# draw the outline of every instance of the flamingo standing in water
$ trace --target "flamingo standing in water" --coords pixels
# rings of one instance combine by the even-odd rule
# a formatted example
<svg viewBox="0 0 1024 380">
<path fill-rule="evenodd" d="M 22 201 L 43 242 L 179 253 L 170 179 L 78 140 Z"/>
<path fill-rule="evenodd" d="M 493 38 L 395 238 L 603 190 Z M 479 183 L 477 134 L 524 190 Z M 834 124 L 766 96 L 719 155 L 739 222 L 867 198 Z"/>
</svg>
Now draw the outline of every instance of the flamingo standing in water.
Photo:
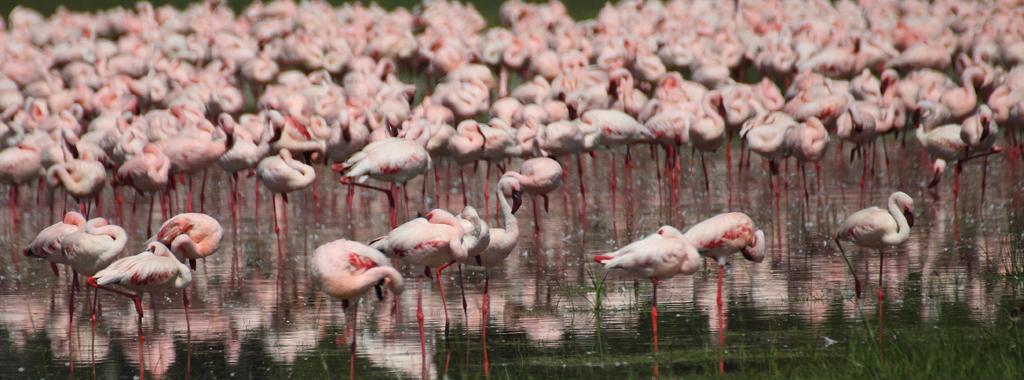
<svg viewBox="0 0 1024 380">
<path fill-rule="evenodd" d="M 196 260 L 210 256 L 219 249 L 219 244 L 223 236 L 223 228 L 217 220 L 207 214 L 197 213 L 185 213 L 177 215 L 163 223 L 155 236 L 149 240 L 157 241 L 169 247 L 173 253 L 187 260 L 191 269 L 196 270 Z"/>
<path fill-rule="evenodd" d="M 402 138 L 390 137 L 369 144 L 340 165 L 337 164 L 331 168 L 341 174 L 340 183 L 353 185 L 383 192 L 387 195 L 389 204 L 389 221 L 392 229 L 397 227 L 397 218 L 395 200 L 396 183 L 404 183 L 409 180 L 425 173 L 431 165 L 430 155 L 425 147 L 430 137 L 429 124 L 423 126 L 426 130 L 420 132 L 418 140 L 410 140 Z M 361 183 L 368 177 L 391 183 L 390 189 L 386 189 Z M 398 134 L 395 130 L 391 130 L 391 134 Z M 353 183 L 353 178 L 358 179 Z"/>
<path fill-rule="evenodd" d="M 436 274 L 445 314 L 446 333 L 448 329 L 448 315 L 440 273 L 451 262 L 465 260 L 468 256 L 468 251 L 477 247 L 468 247 L 462 242 L 465 234 L 460 218 L 444 210 L 436 209 L 427 213 L 425 217 L 417 218 L 398 226 L 386 235 L 371 242 L 370 247 L 377 249 L 391 257 L 396 257 L 412 265 L 425 267 L 425 275 L 430 278 L 430 267 L 438 268 Z M 418 284 L 417 297 L 417 317 L 420 329 L 421 349 L 425 361 L 425 342 L 423 329 L 422 298 L 422 284 Z"/>
<path fill-rule="evenodd" d="M 144 337 L 142 323 L 144 313 L 142 305 L 142 294 L 149 292 L 155 292 L 180 289 L 187 287 L 192 282 L 192 274 L 188 266 L 182 263 L 164 244 L 155 241 L 147 244 L 146 250 L 140 254 L 119 259 L 88 279 L 87 283 L 94 288 L 107 290 L 132 299 L 137 312 L 138 317 L 139 373 L 140 380 L 144 380 L 145 368 L 143 354 Z M 111 287 L 117 285 L 125 290 Z"/>
<path fill-rule="evenodd" d="M 719 266 L 716 302 L 719 314 L 719 347 L 724 349 L 724 324 L 722 312 L 723 303 L 722 294 L 722 286 L 725 268 L 729 263 L 731 255 L 740 251 L 748 261 L 759 263 L 763 261 L 767 244 L 763 231 L 756 228 L 751 218 L 746 213 L 732 212 L 717 215 L 694 225 L 684 233 L 685 239 L 696 247 L 701 255 L 715 260 Z M 724 360 L 719 361 L 719 372 L 724 374 Z"/>
<path fill-rule="evenodd" d="M 390 265 L 389 260 L 379 251 L 358 242 L 341 239 L 322 245 L 315 250 L 310 261 L 312 281 L 319 286 L 322 291 L 332 297 L 341 299 L 343 309 L 353 305 L 352 341 L 350 347 L 350 379 L 354 379 L 354 365 L 355 359 L 358 313 L 358 299 L 373 287 L 379 300 L 383 299 L 381 286 L 386 286 L 396 296 L 402 292 L 404 282 L 400 273 Z"/>
<path fill-rule="evenodd" d="M 127 232 L 119 226 L 110 224 L 103 218 L 95 218 L 86 222 L 84 229 L 68 234 L 64 237 L 61 243 L 61 252 L 64 258 L 73 271 L 72 282 L 69 287 L 68 346 L 69 352 L 73 352 L 71 336 L 74 311 L 74 295 L 78 286 L 78 274 L 92 276 L 112 263 L 123 251 L 127 242 Z M 93 328 L 95 328 L 97 305 L 97 294 L 94 290 L 90 320 Z"/>
<path fill-rule="evenodd" d="M 164 155 L 156 144 L 146 144 L 143 149 L 142 153 L 131 158 L 118 168 L 110 185 L 114 187 L 125 185 L 131 186 L 139 192 L 150 196 L 149 211 L 146 218 L 147 222 L 147 235 L 151 235 L 151 224 L 153 203 L 155 198 L 153 194 L 166 189 L 169 181 L 170 161 L 168 157 Z M 162 204 L 162 208 L 166 213 L 166 206 Z"/>
<path fill-rule="evenodd" d="M 83 199 L 98 202 L 98 196 L 105 184 L 106 178 L 106 170 L 100 162 L 86 158 L 79 158 L 56 164 L 47 169 L 46 176 L 47 182 L 50 186 L 63 188 L 66 192 L 78 201 L 80 205 L 80 211 L 88 215 Z"/>
<path fill-rule="evenodd" d="M 303 163 L 292 158 L 290 150 L 282 149 L 275 155 L 264 158 L 257 167 L 257 175 L 266 188 L 275 194 L 274 201 L 274 228 L 279 240 L 281 229 L 279 220 L 283 215 L 286 219 L 286 212 L 280 203 L 287 203 L 287 193 L 309 187 L 315 180 L 316 176 L 315 169 L 311 166 Z"/>
<path fill-rule="evenodd" d="M 556 160 L 545 157 L 537 157 L 524 161 L 519 171 L 506 171 L 499 182 L 499 187 L 504 186 L 511 190 L 524 192 L 533 196 L 533 210 L 535 222 L 535 233 L 539 234 L 541 230 L 540 221 L 536 198 L 538 196 L 544 198 L 544 211 L 548 211 L 548 194 L 561 186 L 562 182 L 563 171 L 560 165 Z"/>
<path fill-rule="evenodd" d="M 651 311 L 654 353 L 658 352 L 657 321 L 657 289 L 660 281 L 670 278 L 678 274 L 691 275 L 698 270 L 701 262 L 699 252 L 679 230 L 670 226 L 662 226 L 657 232 L 608 254 L 594 256 L 595 261 L 603 265 L 607 269 L 621 269 L 633 275 L 650 279 L 653 287 Z"/>
<path fill-rule="evenodd" d="M 62 220 L 52 225 L 45 228 L 39 232 L 27 248 L 23 252 L 25 256 L 40 258 L 48 261 L 55 276 L 59 275 L 57 264 L 70 264 L 63 252 L 63 241 L 66 236 L 84 230 L 87 221 L 83 215 L 78 212 L 72 211 L 65 214 Z"/>
<path fill-rule="evenodd" d="M 486 329 L 489 307 L 489 280 L 490 268 L 501 264 L 517 245 L 519 236 L 518 222 L 514 215 L 514 210 L 518 209 L 521 200 L 517 192 L 515 196 L 517 204 L 513 206 L 509 204 L 507 197 L 513 196 L 511 186 L 502 186 L 501 181 L 509 181 L 511 177 L 503 177 L 499 184 L 495 189 L 502 212 L 502 228 L 488 228 L 488 241 L 485 248 L 477 254 L 467 257 L 462 263 L 484 267 L 484 273 L 485 279 L 482 304 L 482 336 L 484 348 L 484 359 L 485 373 L 489 375 L 489 363 L 486 345 Z"/>
<path fill-rule="evenodd" d="M 15 228 L 21 218 L 17 210 L 18 187 L 37 178 L 42 174 L 42 164 L 40 151 L 36 146 L 31 144 L 22 143 L 0 150 L 0 184 L 5 184 L 9 186 L 9 207 L 12 219 L 12 228 Z"/>
<path fill-rule="evenodd" d="M 854 278 L 856 295 L 859 300 L 861 296 L 861 284 L 841 245 L 842 240 L 848 241 L 860 247 L 875 249 L 879 251 L 879 285 L 878 289 L 879 327 L 879 344 L 882 340 L 882 317 L 884 297 L 883 285 L 884 253 L 883 248 L 900 245 L 909 239 L 910 229 L 914 224 L 914 216 L 913 212 L 914 202 L 910 196 L 903 192 L 898 191 L 891 194 L 888 200 L 887 211 L 877 207 L 872 207 L 858 211 L 850 215 L 840 224 L 835 235 L 834 240 L 848 265 Z"/>
</svg>

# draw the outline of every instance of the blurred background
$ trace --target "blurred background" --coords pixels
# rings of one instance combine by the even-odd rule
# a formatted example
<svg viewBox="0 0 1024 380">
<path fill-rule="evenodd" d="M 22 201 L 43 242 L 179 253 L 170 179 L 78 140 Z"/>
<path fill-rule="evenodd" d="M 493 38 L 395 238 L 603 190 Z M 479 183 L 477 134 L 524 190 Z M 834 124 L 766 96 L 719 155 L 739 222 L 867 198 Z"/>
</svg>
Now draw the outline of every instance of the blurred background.
<svg viewBox="0 0 1024 380">
<path fill-rule="evenodd" d="M 118 6 L 131 7 L 136 1 L 126 0 L 46 0 L 26 1 L 0 0 L 0 13 L 5 19 L 12 9 L 18 5 L 38 10 L 45 15 L 51 14 L 60 6 L 77 11 L 88 11 L 106 9 Z M 577 19 L 593 18 L 606 1 L 598 0 L 562 0 L 571 14 Z M 470 0 L 461 2 L 473 4 L 491 25 L 498 23 L 498 10 L 503 1 L 497 0 Z M 375 3 L 387 8 L 402 7 L 411 8 L 421 3 L 421 0 L 379 0 Z M 152 0 L 149 2 L 157 6 L 169 4 L 178 8 L 182 8 L 198 1 L 178 0 Z M 242 9 L 253 1 L 247 0 L 224 0 L 236 11 Z M 328 3 L 334 4 L 351 3 L 356 1 L 329 0 Z M 369 4 L 368 0 L 360 3 Z M 536 3 L 541 1 L 526 1 Z"/>
</svg>

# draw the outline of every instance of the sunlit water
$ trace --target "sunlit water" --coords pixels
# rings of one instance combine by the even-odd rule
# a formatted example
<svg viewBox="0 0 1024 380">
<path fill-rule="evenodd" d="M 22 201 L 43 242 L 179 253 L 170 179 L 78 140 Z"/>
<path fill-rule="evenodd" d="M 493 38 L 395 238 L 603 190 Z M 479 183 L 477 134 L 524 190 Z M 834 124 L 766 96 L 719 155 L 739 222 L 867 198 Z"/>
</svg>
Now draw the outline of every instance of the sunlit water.
<svg viewBox="0 0 1024 380">
<path fill-rule="evenodd" d="M 852 277 L 830 238 L 842 216 L 869 205 L 883 205 L 889 193 L 900 189 L 914 196 L 917 219 L 907 243 L 886 253 L 884 264 L 885 334 L 954 317 L 982 325 L 993 322 L 1002 303 L 1021 304 L 1020 284 L 1002 279 L 1011 266 L 1010 248 L 1020 244 L 1023 223 L 1020 164 L 1000 155 L 990 160 L 983 198 L 981 162 L 968 164 L 960 180 L 960 199 L 953 201 L 951 172 L 935 192 L 925 190 L 929 166 L 917 145 L 904 148 L 888 137 L 889 167 L 880 154 L 861 193 L 861 161 L 846 162 L 831 145 L 820 188 L 813 166 L 806 171 L 810 197 L 805 204 L 798 168 L 782 165 L 783 187 L 776 198 L 771 195 L 766 164 L 754 156 L 749 170 L 737 171 L 738 150 L 733 149 L 731 174 L 725 167 L 724 151 L 707 156 L 711 191 L 706 193 L 698 155 L 683 154 L 682 188 L 673 198 L 667 178 L 660 184 L 647 146 L 632 148 L 633 169 L 627 178 L 621 150 L 583 159 L 587 193 L 582 222 L 576 162 L 570 156 L 560 160 L 569 172 L 568 183 L 550 196 L 550 209 L 545 215 L 540 201 L 542 233 L 535 234 L 533 208 L 528 198 L 517 215 L 522 233 L 518 248 L 491 276 L 487 344 L 490 374 L 502 378 L 573 376 L 604 367 L 609 375 L 651 376 L 650 283 L 612 273 L 597 287 L 605 274 L 590 258 L 592 254 L 615 249 L 668 223 L 682 227 L 724 211 L 746 211 L 771 239 L 767 259 L 758 265 L 736 258 L 725 274 L 722 314 L 716 305 L 717 269 L 710 261 L 695 276 L 679 276 L 659 286 L 660 375 L 715 371 L 721 359 L 727 372 L 755 365 L 735 358 L 771 348 L 775 355 L 784 355 L 788 347 L 827 347 L 857 329 L 877 329 L 878 254 L 846 246 L 865 286 L 863 300 L 855 302 Z M 273 228 L 271 196 L 265 192 L 254 200 L 254 177 L 242 179 L 240 217 L 234 225 L 227 196 L 228 178 L 211 169 L 204 202 L 199 200 L 200 177 L 194 179 L 194 207 L 218 218 L 228 231 L 218 253 L 200 264 L 192 287 L 191 332 L 187 328 L 179 293 L 146 298 L 144 363 L 149 376 L 171 378 L 226 378 L 347 377 L 352 309 L 343 314 L 340 302 L 327 299 L 309 281 L 308 257 L 318 245 L 340 238 L 366 241 L 388 232 L 387 204 L 379 193 L 358 190 L 350 213 L 345 203 L 346 190 L 331 171 L 320 170 L 315 199 L 311 189 L 291 194 L 283 252 L 279 253 Z M 484 276 L 480 269 L 463 267 L 467 312 L 463 313 L 457 267 L 451 267 L 443 276 L 452 326 L 446 338 L 438 285 L 428 279 L 421 280 L 426 329 L 426 363 L 422 363 L 416 314 L 417 284 L 423 268 L 406 268 L 407 286 L 396 306 L 392 293 L 380 301 L 368 296 L 359 303 L 356 371 L 360 378 L 480 377 L 484 375 L 481 305 Z M 14 232 L 6 202 L 1 210 L 3 255 L 0 262 L 0 378 L 63 378 L 70 371 L 67 338 L 67 272 L 55 277 L 45 263 L 19 256 L 38 230 L 56 221 L 64 208 L 78 209 L 76 201 L 32 187 L 21 190 L 22 222 Z M 77 378 L 129 378 L 138 374 L 135 314 L 130 301 L 104 293 L 95 333 L 91 331 L 85 286 L 77 299 L 72 347 Z M 109 189 L 96 211 L 132 231 L 127 254 L 140 251 L 145 241 L 147 201 L 125 191 L 122 219 Z M 491 223 L 497 224 L 495 197 L 484 207 L 486 165 L 465 167 L 471 204 L 487 211 Z M 408 184 L 409 205 L 400 207 L 403 221 L 436 206 L 433 171 L 423 199 L 420 178 Z M 437 162 L 441 184 L 440 205 L 456 211 L 463 207 L 456 168 Z M 609 187 L 613 163 L 618 189 L 613 197 Z M 152 214 L 153 229 L 160 225 L 160 206 Z M 178 210 L 183 209 L 187 192 L 180 188 Z M 724 328 L 724 347 L 718 344 Z"/>
</svg>

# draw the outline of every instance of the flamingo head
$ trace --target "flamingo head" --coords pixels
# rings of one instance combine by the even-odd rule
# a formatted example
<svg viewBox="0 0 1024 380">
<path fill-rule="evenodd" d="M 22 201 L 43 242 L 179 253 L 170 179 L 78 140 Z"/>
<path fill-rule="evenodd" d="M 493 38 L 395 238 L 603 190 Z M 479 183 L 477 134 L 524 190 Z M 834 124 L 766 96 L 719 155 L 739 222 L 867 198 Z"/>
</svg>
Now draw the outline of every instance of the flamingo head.
<svg viewBox="0 0 1024 380">
<path fill-rule="evenodd" d="M 913 212 L 914 206 L 914 201 L 909 195 L 903 192 L 896 192 L 891 195 L 890 199 L 900 210 L 906 219 L 909 226 L 912 227 L 914 224 L 914 216 Z"/>
<path fill-rule="evenodd" d="M 522 191 L 520 182 L 515 177 L 505 175 L 499 181 L 497 188 L 504 196 L 513 198 L 512 199 L 511 213 L 516 213 L 522 204 Z"/>
<path fill-rule="evenodd" d="M 746 260 L 757 263 L 763 262 L 766 250 L 766 244 L 764 232 L 761 230 L 757 230 L 754 234 L 754 239 L 749 245 L 741 249 L 741 252 Z"/>
</svg>

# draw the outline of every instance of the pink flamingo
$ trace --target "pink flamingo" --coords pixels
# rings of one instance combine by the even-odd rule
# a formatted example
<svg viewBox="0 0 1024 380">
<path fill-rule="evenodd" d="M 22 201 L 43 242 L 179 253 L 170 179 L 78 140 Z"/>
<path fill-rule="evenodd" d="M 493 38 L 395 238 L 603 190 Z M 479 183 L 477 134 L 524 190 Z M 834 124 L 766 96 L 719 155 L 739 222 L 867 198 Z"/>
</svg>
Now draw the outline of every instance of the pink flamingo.
<svg viewBox="0 0 1024 380">
<path fill-rule="evenodd" d="M 841 244 L 842 239 L 861 247 L 879 250 L 879 278 L 878 293 L 879 325 L 878 342 L 882 343 L 882 323 L 884 295 L 883 283 L 884 261 L 884 248 L 900 245 L 908 240 L 910 233 L 910 229 L 914 224 L 914 216 L 913 212 L 914 202 L 910 196 L 903 192 L 898 191 L 889 195 L 887 211 L 877 207 L 872 207 L 858 211 L 846 217 L 837 229 L 834 240 L 844 258 L 854 278 L 856 295 L 859 300 L 861 296 L 861 285 L 852 265 L 848 259 Z"/>
<path fill-rule="evenodd" d="M 155 236 L 149 240 L 161 243 L 170 248 L 174 254 L 187 260 L 191 269 L 196 270 L 196 260 L 207 257 L 215 253 L 219 248 L 219 244 L 223 236 L 223 229 L 219 222 L 211 216 L 200 213 L 183 213 L 175 216 L 163 223 Z"/>
<path fill-rule="evenodd" d="M 106 170 L 100 162 L 86 158 L 81 159 L 73 159 L 50 167 L 46 173 L 47 183 L 51 186 L 63 188 L 66 192 L 78 201 L 82 212 L 88 213 L 83 199 L 98 202 L 97 197 L 104 187 L 106 179 Z"/>
<path fill-rule="evenodd" d="M 719 331 L 719 347 L 724 350 L 724 317 L 721 313 L 723 304 L 722 293 L 722 285 L 725 267 L 729 262 L 731 255 L 740 251 L 746 260 L 758 263 L 762 262 L 767 248 L 767 244 L 763 231 L 756 228 L 751 218 L 746 213 L 732 212 L 717 215 L 694 225 L 685 232 L 684 238 L 696 247 L 701 255 L 715 260 L 719 266 L 716 301 L 719 312 L 719 326 L 723 326 Z M 719 372 L 724 374 L 724 360 L 719 361 Z"/>
<path fill-rule="evenodd" d="M 489 287 L 490 269 L 501 264 L 517 245 L 519 236 L 518 222 L 514 215 L 515 210 L 519 207 L 521 200 L 519 190 L 513 190 L 501 185 L 499 180 L 499 184 L 495 189 L 502 212 L 501 216 L 502 228 L 489 228 L 487 232 L 488 236 L 486 246 L 476 254 L 469 255 L 461 262 L 465 264 L 483 266 L 485 279 L 482 304 L 482 332 L 484 352 L 485 373 L 489 373 L 489 363 L 486 345 L 486 329 L 489 307 Z M 515 204 L 511 206 L 508 201 L 509 196 L 513 197 Z"/>
<path fill-rule="evenodd" d="M 397 227 L 397 218 L 395 200 L 396 183 L 404 183 L 410 179 L 425 173 L 431 164 L 429 152 L 425 148 L 430 136 L 428 124 L 427 131 L 419 134 L 419 139 L 415 141 L 401 138 L 391 137 L 368 144 L 360 151 L 341 164 L 335 164 L 331 169 L 341 174 L 340 183 L 353 185 L 383 192 L 387 195 L 389 206 L 389 221 L 392 228 Z M 361 183 L 367 177 L 391 183 L 390 190 Z M 354 177 L 359 182 L 353 182 Z M 391 131 L 394 135 L 397 131 Z"/>
<path fill-rule="evenodd" d="M 16 228 L 20 217 L 17 206 L 18 187 L 37 178 L 42 174 L 42 164 L 40 151 L 34 144 L 22 143 L 15 146 L 9 147 L 0 151 L 0 184 L 7 184 L 9 188 L 8 208 L 10 209 L 12 220 L 12 227 Z"/>
<path fill-rule="evenodd" d="M 523 162 L 519 171 L 506 171 L 499 181 L 499 186 L 533 195 L 533 210 L 535 222 L 535 233 L 541 233 L 540 221 L 536 198 L 538 196 L 544 199 L 544 209 L 546 213 L 549 209 L 548 194 L 561 186 L 563 170 L 558 162 L 550 158 L 544 157 L 530 158 Z"/>
<path fill-rule="evenodd" d="M 466 234 L 460 219 L 446 210 L 436 209 L 427 213 L 425 217 L 417 218 L 398 226 L 386 235 L 371 242 L 370 246 L 392 257 L 396 257 L 412 265 L 425 267 L 425 275 L 430 278 L 430 268 L 434 266 L 445 313 L 446 332 L 449 324 L 447 309 L 441 277 L 441 271 L 455 261 L 461 261 L 468 258 L 468 251 L 477 247 L 465 245 L 463 239 Z M 417 313 L 422 339 L 422 328 L 423 324 L 421 290 L 418 295 Z"/>
<path fill-rule="evenodd" d="M 118 168 L 111 182 L 111 186 L 115 187 L 126 185 L 133 187 L 137 192 L 150 195 L 149 212 L 146 217 L 147 223 L 147 235 L 151 234 L 151 218 L 155 193 L 166 189 L 169 181 L 170 161 L 161 151 L 157 144 L 145 144 L 142 153 L 129 159 Z"/>
<path fill-rule="evenodd" d="M 69 325 L 68 335 L 69 345 L 69 352 L 73 352 L 71 342 L 72 325 L 74 312 L 74 296 L 78 283 L 78 274 L 91 276 L 103 269 L 113 262 L 124 249 L 127 242 L 127 234 L 124 229 L 118 226 L 109 224 L 105 218 L 95 218 L 86 223 L 84 229 L 65 235 L 61 243 L 61 252 L 66 262 L 73 270 L 73 280 L 69 287 L 69 315 L 68 319 Z M 93 328 L 95 328 L 97 305 L 97 293 L 94 291 L 90 320 Z M 72 362 L 71 366 L 72 370 L 74 366 Z"/>
<path fill-rule="evenodd" d="M 657 289 L 660 281 L 673 277 L 678 274 L 691 275 L 698 270 L 701 262 L 699 253 L 682 232 L 671 226 L 662 226 L 657 232 L 610 253 L 594 256 L 595 261 L 603 265 L 607 269 L 621 269 L 633 275 L 650 279 L 652 286 L 652 298 L 651 313 L 653 337 L 653 349 L 656 354 L 658 350 L 657 321 Z"/>
<path fill-rule="evenodd" d="M 303 189 L 310 186 L 316 180 L 316 173 L 313 167 L 292 158 L 291 152 L 286 149 L 282 149 L 275 155 L 267 157 L 261 160 L 256 169 L 257 176 L 267 189 L 274 193 L 274 229 L 279 238 L 281 230 L 279 222 L 280 217 L 287 215 L 283 207 L 287 205 L 287 193 Z"/>
<path fill-rule="evenodd" d="M 386 286 L 397 297 L 404 289 L 404 282 L 400 273 L 390 265 L 389 260 L 380 251 L 358 242 L 339 239 L 316 248 L 310 261 L 311 279 L 325 293 L 332 297 L 341 299 L 343 309 L 353 305 L 352 341 L 350 347 L 350 379 L 355 379 L 354 372 L 358 314 L 358 299 L 373 287 L 379 300 L 383 299 L 381 286 Z"/>
<path fill-rule="evenodd" d="M 144 380 L 145 372 L 143 353 L 144 337 L 142 325 L 143 314 L 142 297 L 144 293 L 186 288 L 192 282 L 192 274 L 187 265 L 180 262 L 164 244 L 155 241 L 147 244 L 147 250 L 137 255 L 121 258 L 89 278 L 86 283 L 95 288 L 107 290 L 132 299 L 138 316 L 139 373 L 140 380 Z M 124 290 L 112 287 L 112 285 L 117 285 Z"/>
</svg>

